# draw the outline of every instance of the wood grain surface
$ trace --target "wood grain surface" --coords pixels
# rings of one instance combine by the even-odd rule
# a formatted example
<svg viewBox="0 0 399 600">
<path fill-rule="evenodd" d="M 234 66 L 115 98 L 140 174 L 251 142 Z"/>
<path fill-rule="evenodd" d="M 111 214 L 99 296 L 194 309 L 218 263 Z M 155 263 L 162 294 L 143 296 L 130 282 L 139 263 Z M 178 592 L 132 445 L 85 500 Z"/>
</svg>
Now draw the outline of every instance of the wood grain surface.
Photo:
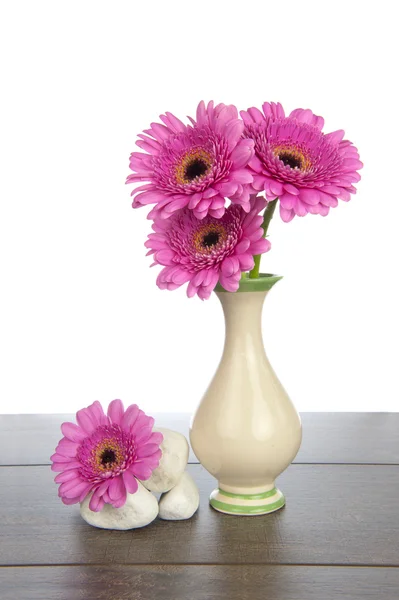
<svg viewBox="0 0 399 600">
<path fill-rule="evenodd" d="M 305 413 L 301 414 L 303 425 L 303 440 L 301 448 L 294 462 L 309 464 L 319 463 L 360 464 L 399 464 L 399 413 Z M 32 465 L 47 464 L 61 435 L 60 424 L 67 420 L 75 420 L 73 415 L 56 414 L 52 415 L 0 415 L 0 465 Z M 186 414 L 159 413 L 155 415 L 157 425 L 174 429 L 188 436 L 190 415 Z M 191 451 L 190 462 L 194 463 L 198 462 Z"/>
<path fill-rule="evenodd" d="M 33 467 L 0 467 L 0 565 L 95 564 L 99 565 L 126 564 L 245 564 L 356 565 L 399 566 L 399 515 L 398 508 L 399 466 L 339 465 L 292 465 L 277 482 L 287 497 L 287 507 L 270 515 L 251 517 L 238 517 L 219 514 L 209 507 L 208 497 L 216 483 L 200 465 L 190 465 L 188 469 L 200 487 L 201 503 L 199 511 L 191 520 L 179 522 L 155 521 L 146 528 L 124 532 L 99 530 L 89 526 L 81 519 L 78 506 L 64 506 L 57 497 L 57 486 L 52 482 L 54 475 L 47 466 Z"/>
<path fill-rule="evenodd" d="M 296 567 L 286 566 L 149 566 L 66 567 L 7 568 L 0 569 L 1 600 L 254 600 L 258 599 L 267 600 L 398 600 L 399 570 L 387 568 Z"/>
</svg>

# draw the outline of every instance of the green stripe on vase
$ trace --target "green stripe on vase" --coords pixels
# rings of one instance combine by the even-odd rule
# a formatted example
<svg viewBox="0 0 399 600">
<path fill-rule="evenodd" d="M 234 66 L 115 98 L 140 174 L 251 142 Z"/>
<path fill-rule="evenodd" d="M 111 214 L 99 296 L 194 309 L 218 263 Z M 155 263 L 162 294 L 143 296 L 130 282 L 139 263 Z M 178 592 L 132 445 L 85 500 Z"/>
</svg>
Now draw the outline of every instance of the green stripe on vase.
<svg viewBox="0 0 399 600">
<path fill-rule="evenodd" d="M 220 488 L 219 487 L 218 491 L 221 495 L 232 498 L 248 500 L 253 500 L 264 499 L 272 496 L 277 493 L 276 487 L 271 490 L 262 493 L 256 494 L 237 494 L 228 492 Z"/>
<path fill-rule="evenodd" d="M 274 511 L 284 506 L 285 502 L 284 495 L 278 501 L 269 504 L 257 506 L 242 506 L 224 503 L 217 500 L 211 499 L 210 502 L 211 506 L 217 510 L 230 513 L 237 514 L 241 514 L 252 515 L 270 512 Z"/>
</svg>

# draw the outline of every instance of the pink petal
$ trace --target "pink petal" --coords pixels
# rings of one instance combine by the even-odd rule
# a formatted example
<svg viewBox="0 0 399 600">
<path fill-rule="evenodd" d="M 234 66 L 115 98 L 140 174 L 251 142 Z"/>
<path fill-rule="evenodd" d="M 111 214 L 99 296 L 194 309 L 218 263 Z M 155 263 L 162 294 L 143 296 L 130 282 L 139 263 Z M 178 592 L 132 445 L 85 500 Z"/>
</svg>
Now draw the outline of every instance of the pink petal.
<svg viewBox="0 0 399 600">
<path fill-rule="evenodd" d="M 70 505 L 77 504 L 79 501 L 79 497 L 71 498 L 72 499 L 63 497 L 62 496 L 61 501 L 66 505 Z"/>
<path fill-rule="evenodd" d="M 228 123 L 224 128 L 224 134 L 227 139 L 228 146 L 228 150 L 231 151 L 236 147 L 237 143 L 241 137 L 243 133 L 244 127 L 244 123 L 240 120 L 234 119 Z"/>
<path fill-rule="evenodd" d="M 330 185 L 325 185 L 324 187 L 323 185 L 322 191 L 326 193 L 336 195 L 340 193 L 341 189 L 341 188 L 336 186 Z"/>
<path fill-rule="evenodd" d="M 54 472 L 63 472 L 72 469 L 80 469 L 82 465 L 77 461 L 73 461 L 70 459 L 66 459 L 64 456 L 62 461 L 59 460 L 59 456 L 56 454 L 49 459 L 54 462 L 51 466 L 51 470 Z"/>
<path fill-rule="evenodd" d="M 280 206 L 281 206 L 285 209 L 291 210 L 293 207 L 296 201 L 296 196 L 293 195 L 289 193 L 285 193 L 280 196 L 279 201 L 280 199 Z"/>
<path fill-rule="evenodd" d="M 166 114 L 160 116 L 161 120 L 171 129 L 176 133 L 180 132 L 184 132 L 186 130 L 186 126 L 175 116 L 171 113 L 170 112 L 166 112 Z"/>
<path fill-rule="evenodd" d="M 208 212 L 208 214 L 212 217 L 219 219 L 225 214 L 225 209 L 223 206 L 222 208 L 218 208 L 216 209 L 210 208 Z"/>
<path fill-rule="evenodd" d="M 235 254 L 237 254 L 238 255 L 243 253 L 249 248 L 250 244 L 250 240 L 246 238 L 244 238 L 239 242 L 235 248 Z"/>
<path fill-rule="evenodd" d="M 137 405 L 133 404 L 128 407 L 125 412 L 122 418 L 122 428 L 126 430 L 128 430 L 133 426 L 135 421 L 138 416 L 140 408 Z"/>
<path fill-rule="evenodd" d="M 203 196 L 204 199 L 208 199 L 218 195 L 218 190 L 214 189 L 211 187 L 204 191 L 202 196 Z"/>
<path fill-rule="evenodd" d="M 225 290 L 231 292 L 235 292 L 238 290 L 239 284 L 239 280 L 240 276 L 238 273 L 238 277 L 234 276 L 234 275 L 231 277 L 227 277 L 221 273 L 220 278 L 220 283 Z"/>
<path fill-rule="evenodd" d="M 188 204 L 188 208 L 193 209 L 195 208 L 202 199 L 202 193 L 196 193 L 192 195 Z"/>
<path fill-rule="evenodd" d="M 115 476 L 111 481 L 108 488 L 108 494 L 111 500 L 111 501 L 115 501 L 119 499 L 123 494 L 125 490 L 125 487 L 122 476 Z"/>
<path fill-rule="evenodd" d="M 351 195 L 349 191 L 344 189 L 341 189 L 339 196 L 340 199 L 346 202 L 350 200 L 351 199 Z M 326 202 L 322 201 L 323 204 L 326 204 Z M 329 204 L 330 206 L 334 206 L 333 204 Z"/>
<path fill-rule="evenodd" d="M 84 440 L 87 436 L 81 428 L 75 424 L 70 422 L 64 422 L 61 426 L 61 430 L 64 436 L 70 440 L 79 443 Z"/>
<path fill-rule="evenodd" d="M 160 432 L 153 432 L 148 440 L 148 444 L 149 443 L 157 444 L 159 446 L 162 442 L 164 438 L 163 434 Z"/>
<path fill-rule="evenodd" d="M 66 484 L 61 484 L 59 491 L 62 497 L 69 498 L 80 497 L 81 494 L 89 488 L 91 487 L 91 484 L 88 484 L 87 481 L 80 481 L 73 486 L 66 489 L 62 489 Z"/>
<path fill-rule="evenodd" d="M 346 170 L 351 169 L 355 170 L 363 168 L 363 163 L 359 160 L 355 158 L 346 158 L 348 159 L 344 159 L 344 163 L 343 163 L 345 171 Z"/>
<path fill-rule="evenodd" d="M 87 496 L 92 490 L 92 485 L 91 483 L 87 483 L 86 489 L 82 490 L 79 497 L 79 502 L 83 502 Z"/>
<path fill-rule="evenodd" d="M 74 479 L 79 478 L 79 471 L 76 469 L 70 469 L 62 472 L 57 475 L 54 480 L 57 483 L 62 483 L 73 480 Z"/>
<path fill-rule="evenodd" d="M 324 119 L 321 117 L 316 115 L 309 109 L 304 109 L 298 108 L 291 112 L 289 116 L 290 118 L 294 118 L 300 122 L 308 124 L 318 128 L 321 131 L 324 125 Z"/>
<path fill-rule="evenodd" d="M 249 163 L 249 166 L 255 171 L 260 174 L 263 172 L 263 167 L 262 163 L 256 155 L 254 155 L 251 159 Z M 264 177 L 262 177 L 262 180 L 264 180 Z"/>
<path fill-rule="evenodd" d="M 245 167 L 248 163 L 251 158 L 254 154 L 254 144 L 253 140 L 241 140 L 231 154 L 230 158 L 233 162 L 234 168 L 238 168 Z"/>
<path fill-rule="evenodd" d="M 284 183 L 283 186 L 285 191 L 293 195 L 299 195 L 300 192 L 299 191 L 294 185 L 288 183 Z"/>
<path fill-rule="evenodd" d="M 207 116 L 206 109 L 204 101 L 201 101 L 198 105 L 196 113 L 196 120 L 199 125 L 205 124 L 207 121 Z"/>
<path fill-rule="evenodd" d="M 170 266 L 174 264 L 175 253 L 173 250 L 166 248 L 162 248 L 162 249 L 155 252 L 155 260 L 160 264 L 164 266 Z"/>
<path fill-rule="evenodd" d="M 310 205 L 316 205 L 318 204 L 320 200 L 320 196 L 318 190 L 317 190 L 313 188 L 302 188 L 300 191 L 300 196 L 299 194 L 300 201 Z"/>
<path fill-rule="evenodd" d="M 150 456 L 159 450 L 159 446 L 156 444 L 148 444 L 148 443 L 143 445 L 137 449 L 136 456 L 139 458 L 144 458 Z"/>
<path fill-rule="evenodd" d="M 96 490 L 91 497 L 89 504 L 89 509 L 94 512 L 98 512 L 101 511 L 104 506 L 104 501 L 102 497 L 98 492 L 98 490 Z"/>
<path fill-rule="evenodd" d="M 238 258 L 240 263 L 240 267 L 242 271 L 248 271 L 252 269 L 254 265 L 254 259 L 252 254 L 242 254 L 238 256 Z"/>
<path fill-rule="evenodd" d="M 323 192 L 324 191 L 319 191 L 320 201 L 323 205 L 331 207 L 335 207 L 339 204 L 337 198 Z M 350 199 L 350 195 L 349 193 L 349 197 Z"/>
<path fill-rule="evenodd" d="M 66 438 L 62 438 L 57 446 L 56 451 L 60 455 L 68 457 L 73 458 L 76 456 L 77 449 L 79 448 L 79 444 L 72 441 Z"/>
<path fill-rule="evenodd" d="M 119 425 L 123 424 L 122 423 L 122 419 L 124 414 L 124 407 L 122 401 L 119 399 L 117 399 L 112 401 L 109 405 L 107 414 L 110 419 L 112 423 Z"/>
<path fill-rule="evenodd" d="M 262 254 L 270 250 L 271 245 L 269 241 L 270 240 L 264 239 L 266 238 L 262 238 L 252 244 L 251 245 L 251 251 L 256 255 Z"/>
<path fill-rule="evenodd" d="M 151 435 L 152 431 L 152 425 L 148 426 L 142 427 L 141 428 L 134 436 L 135 442 L 137 444 L 142 443 L 140 444 L 146 443 Z"/>
<path fill-rule="evenodd" d="M 285 222 L 289 222 L 294 218 L 295 214 L 293 210 L 291 209 L 285 209 L 280 203 L 280 215 L 283 221 Z"/>
<path fill-rule="evenodd" d="M 94 401 L 88 408 L 92 417 L 93 422 L 96 426 L 96 427 L 101 425 L 108 424 L 109 424 L 108 418 L 107 417 L 104 413 L 101 403 L 98 401 Z"/>
<path fill-rule="evenodd" d="M 56 452 L 56 453 L 51 456 L 50 459 L 52 462 L 57 463 L 65 463 L 67 464 L 71 462 L 73 458 L 74 457 L 65 456 L 60 454 Z M 79 465 L 80 467 L 80 462 Z"/>
<path fill-rule="evenodd" d="M 273 194 L 277 197 L 278 197 L 282 194 L 284 189 L 282 184 L 279 182 L 275 181 L 271 181 L 268 187 L 272 193 Z"/>
<path fill-rule="evenodd" d="M 241 184 L 252 183 L 253 179 L 253 177 L 249 170 L 243 169 L 239 169 L 234 171 L 233 171 L 231 175 L 235 182 L 237 182 Z"/>
<path fill-rule="evenodd" d="M 83 429 L 86 434 L 90 435 L 96 429 L 97 423 L 93 416 L 88 408 L 80 409 L 76 414 L 76 418 L 79 426 Z"/>
<path fill-rule="evenodd" d="M 344 130 L 339 130 L 332 132 L 325 135 L 325 138 L 329 140 L 332 144 L 337 144 L 341 142 L 345 133 Z"/>
<path fill-rule="evenodd" d="M 154 418 L 152 417 L 147 416 L 143 411 L 140 411 L 140 413 L 132 428 L 132 433 L 134 433 L 139 434 L 141 430 L 145 428 L 147 429 L 148 428 L 152 429 L 154 425 Z"/>
<path fill-rule="evenodd" d="M 134 197 L 133 205 L 135 208 L 150 204 L 157 203 L 165 198 L 165 194 L 158 191 L 146 191 L 138 194 Z"/>
<path fill-rule="evenodd" d="M 271 103 L 265 102 L 262 106 L 263 111 L 266 117 L 267 118 L 271 118 L 274 120 L 279 119 L 283 119 L 285 116 L 284 110 L 281 104 L 272 102 Z"/>
<path fill-rule="evenodd" d="M 144 462 L 135 462 L 129 469 L 129 471 L 133 473 L 137 478 L 141 480 L 145 480 L 151 477 L 152 471 L 153 470 L 147 466 Z"/>
<path fill-rule="evenodd" d="M 221 265 L 221 270 L 223 274 L 224 277 L 230 277 L 239 271 L 239 262 L 237 257 L 235 256 L 230 256 L 223 260 L 222 264 Z"/>
<path fill-rule="evenodd" d="M 298 199 L 293 209 L 296 215 L 302 217 L 306 216 L 308 213 L 307 206 L 305 203 Z"/>
<path fill-rule="evenodd" d="M 260 124 L 265 122 L 265 120 L 264 116 L 259 109 L 255 107 L 250 107 L 252 108 L 248 108 L 247 112 L 250 116 L 251 117 L 253 122 L 256 123 Z"/>
<path fill-rule="evenodd" d="M 176 267 L 170 271 L 170 273 L 169 277 L 172 282 L 178 286 L 180 286 L 190 280 L 191 274 L 187 271 L 182 268 L 177 266 L 178 267 Z"/>
<path fill-rule="evenodd" d="M 137 491 L 138 487 L 138 483 L 136 479 L 131 471 L 127 470 L 122 475 L 125 486 L 128 493 L 133 494 Z"/>
<path fill-rule="evenodd" d="M 233 182 L 234 181 L 230 181 L 224 183 L 216 184 L 216 186 L 219 192 L 222 196 L 229 197 L 234 194 L 237 190 L 238 186 L 237 183 Z"/>
<path fill-rule="evenodd" d="M 126 503 L 127 493 L 126 489 L 124 486 L 122 493 L 122 495 L 116 500 L 112 501 L 112 504 L 114 508 L 121 508 Z"/>
<path fill-rule="evenodd" d="M 170 133 L 171 133 L 167 127 L 158 123 L 151 123 L 151 129 L 146 131 L 146 133 L 148 133 L 154 137 L 156 139 L 161 142 L 169 139 L 170 137 Z"/>
</svg>

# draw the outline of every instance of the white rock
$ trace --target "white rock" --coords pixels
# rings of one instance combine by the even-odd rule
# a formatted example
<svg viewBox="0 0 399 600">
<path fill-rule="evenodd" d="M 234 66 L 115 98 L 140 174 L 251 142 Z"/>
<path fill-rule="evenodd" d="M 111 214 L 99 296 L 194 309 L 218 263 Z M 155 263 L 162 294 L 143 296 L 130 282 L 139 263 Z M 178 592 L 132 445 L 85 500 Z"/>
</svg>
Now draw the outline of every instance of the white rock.
<svg viewBox="0 0 399 600">
<path fill-rule="evenodd" d="M 158 431 L 162 433 L 164 437 L 163 441 L 160 447 L 162 451 L 162 455 L 159 466 L 153 472 L 149 479 L 141 482 L 148 490 L 155 492 L 166 492 L 172 489 L 179 481 L 187 465 L 189 453 L 189 445 L 185 437 L 181 434 L 175 431 L 164 428 L 154 428 L 154 431 Z"/>
<path fill-rule="evenodd" d="M 177 520 L 190 519 L 199 507 L 199 494 L 197 486 L 189 474 L 185 472 L 176 486 L 170 491 L 162 495 L 159 504 L 159 517 L 166 520 Z"/>
<path fill-rule="evenodd" d="M 90 495 L 81 503 L 80 510 L 81 515 L 86 522 L 91 525 L 99 528 L 121 530 L 128 530 L 143 527 L 149 524 L 157 517 L 159 508 L 157 500 L 154 495 L 149 492 L 138 482 L 138 491 L 134 494 L 127 494 L 127 499 L 125 505 L 120 508 L 115 508 L 111 505 L 105 504 L 102 510 L 98 512 L 91 511 L 89 507 Z"/>
</svg>

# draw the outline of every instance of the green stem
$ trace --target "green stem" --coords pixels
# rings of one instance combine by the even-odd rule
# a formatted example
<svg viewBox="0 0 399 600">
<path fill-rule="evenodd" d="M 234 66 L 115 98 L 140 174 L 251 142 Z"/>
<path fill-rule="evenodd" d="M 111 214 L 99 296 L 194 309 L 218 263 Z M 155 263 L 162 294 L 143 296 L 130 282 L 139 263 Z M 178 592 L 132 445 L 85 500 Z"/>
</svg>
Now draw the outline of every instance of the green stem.
<svg viewBox="0 0 399 600">
<path fill-rule="evenodd" d="M 268 202 L 265 210 L 264 215 L 262 226 L 264 232 L 263 237 L 267 237 L 266 236 L 270 222 L 273 217 L 274 212 L 277 204 L 278 199 L 276 198 L 275 200 Z M 254 279 L 258 278 L 259 276 L 260 269 L 261 255 L 255 255 L 254 258 L 254 265 L 253 269 L 249 273 L 249 278 Z"/>
</svg>

